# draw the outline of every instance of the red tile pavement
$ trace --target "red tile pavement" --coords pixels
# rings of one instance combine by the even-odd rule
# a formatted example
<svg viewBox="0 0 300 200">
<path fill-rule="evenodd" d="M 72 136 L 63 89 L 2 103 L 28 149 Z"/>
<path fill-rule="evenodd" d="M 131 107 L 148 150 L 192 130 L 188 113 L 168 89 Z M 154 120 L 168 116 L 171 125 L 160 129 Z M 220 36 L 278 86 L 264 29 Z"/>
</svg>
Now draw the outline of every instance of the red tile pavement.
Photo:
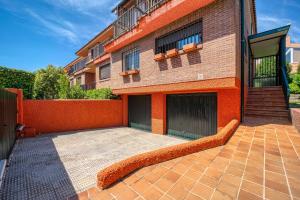
<svg viewBox="0 0 300 200">
<path fill-rule="evenodd" d="M 93 188 L 78 195 L 75 199 L 107 199 L 128 200 L 133 199 L 140 200 L 177 200 L 184 199 L 188 200 L 205 199 L 268 199 L 272 200 L 281 199 L 300 199 L 300 135 L 294 127 L 289 122 L 282 120 L 276 120 L 252 118 L 248 118 L 245 123 L 240 126 L 228 143 L 224 146 L 196 153 L 172 160 L 141 169 L 133 173 L 111 187 L 105 190 L 101 190 Z"/>
</svg>

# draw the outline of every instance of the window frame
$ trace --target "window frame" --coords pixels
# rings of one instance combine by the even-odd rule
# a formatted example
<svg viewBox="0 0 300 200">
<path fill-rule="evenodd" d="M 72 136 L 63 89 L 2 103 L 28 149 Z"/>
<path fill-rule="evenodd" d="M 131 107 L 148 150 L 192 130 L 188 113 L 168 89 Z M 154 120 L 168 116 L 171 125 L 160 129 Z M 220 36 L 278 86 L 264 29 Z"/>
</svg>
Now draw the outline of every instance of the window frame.
<svg viewBox="0 0 300 200">
<path fill-rule="evenodd" d="M 124 72 L 132 70 L 139 70 L 140 68 L 140 49 L 138 47 L 134 47 L 122 53 L 122 71 Z M 131 57 L 126 60 L 127 58 L 125 57 L 130 55 Z M 126 66 L 127 64 L 128 61 L 128 65 L 132 65 L 130 66 Z"/>
<path fill-rule="evenodd" d="M 167 33 L 156 38 L 155 41 L 155 54 L 164 53 L 168 52 L 167 51 L 175 48 L 179 50 L 183 49 L 183 46 L 187 44 L 195 43 L 196 45 L 201 44 L 203 44 L 203 19 L 201 18 L 185 25 L 181 26 L 181 27 Z M 188 31 L 188 28 L 193 26 L 197 24 L 199 24 L 199 30 L 194 32 L 197 32 L 193 34 L 191 34 L 184 32 L 180 33 L 183 35 L 188 35 L 190 36 L 181 37 L 181 38 L 174 41 L 175 42 L 170 42 L 163 45 L 158 45 L 159 41 L 164 39 L 167 40 L 170 38 L 175 37 L 176 33 L 179 34 L 183 29 L 187 29 Z M 163 51 L 162 48 L 166 48 Z M 187 42 L 183 41 L 187 40 Z"/>
<path fill-rule="evenodd" d="M 100 81 L 107 80 L 111 78 L 111 63 L 109 63 L 99 66 L 99 79 Z M 109 66 L 109 77 L 102 78 L 101 73 L 102 75 L 101 70 L 102 68 L 107 67 Z"/>
</svg>

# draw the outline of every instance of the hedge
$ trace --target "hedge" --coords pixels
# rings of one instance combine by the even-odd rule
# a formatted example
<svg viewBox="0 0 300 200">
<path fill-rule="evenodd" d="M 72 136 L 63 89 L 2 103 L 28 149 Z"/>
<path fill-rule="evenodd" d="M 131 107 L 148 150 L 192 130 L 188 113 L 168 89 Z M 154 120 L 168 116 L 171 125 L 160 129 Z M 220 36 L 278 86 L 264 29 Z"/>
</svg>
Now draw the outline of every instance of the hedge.
<svg viewBox="0 0 300 200">
<path fill-rule="evenodd" d="M 0 88 L 14 88 L 23 89 L 24 98 L 29 99 L 33 98 L 32 97 L 32 94 L 34 81 L 34 77 L 35 77 L 34 73 L 28 72 L 22 70 L 18 70 L 0 66 Z"/>
</svg>

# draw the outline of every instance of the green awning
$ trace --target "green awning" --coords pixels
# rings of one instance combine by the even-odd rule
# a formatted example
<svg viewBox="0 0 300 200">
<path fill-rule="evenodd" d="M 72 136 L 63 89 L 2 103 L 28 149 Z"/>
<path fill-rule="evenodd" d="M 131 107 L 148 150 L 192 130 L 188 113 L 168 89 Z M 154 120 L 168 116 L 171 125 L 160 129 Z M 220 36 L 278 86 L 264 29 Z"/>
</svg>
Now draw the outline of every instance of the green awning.
<svg viewBox="0 0 300 200">
<path fill-rule="evenodd" d="M 289 31 L 290 25 L 286 26 L 267 31 L 253 35 L 250 35 L 248 38 L 253 58 L 258 58 L 275 55 L 279 52 L 280 42 L 281 38 L 285 37 Z"/>
</svg>

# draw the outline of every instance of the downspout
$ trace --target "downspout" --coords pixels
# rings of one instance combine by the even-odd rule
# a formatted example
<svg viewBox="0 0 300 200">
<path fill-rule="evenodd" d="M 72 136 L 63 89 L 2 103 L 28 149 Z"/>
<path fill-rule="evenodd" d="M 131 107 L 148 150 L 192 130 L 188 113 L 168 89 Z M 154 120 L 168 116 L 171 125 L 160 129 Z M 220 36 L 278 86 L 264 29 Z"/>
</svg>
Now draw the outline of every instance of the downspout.
<svg viewBox="0 0 300 200">
<path fill-rule="evenodd" d="M 244 0 L 240 0 L 240 4 L 241 28 L 241 93 L 240 97 L 241 102 L 240 107 L 241 105 L 240 110 L 241 115 L 240 119 L 242 123 L 244 119 L 244 57 L 245 45 L 244 28 Z"/>
</svg>

